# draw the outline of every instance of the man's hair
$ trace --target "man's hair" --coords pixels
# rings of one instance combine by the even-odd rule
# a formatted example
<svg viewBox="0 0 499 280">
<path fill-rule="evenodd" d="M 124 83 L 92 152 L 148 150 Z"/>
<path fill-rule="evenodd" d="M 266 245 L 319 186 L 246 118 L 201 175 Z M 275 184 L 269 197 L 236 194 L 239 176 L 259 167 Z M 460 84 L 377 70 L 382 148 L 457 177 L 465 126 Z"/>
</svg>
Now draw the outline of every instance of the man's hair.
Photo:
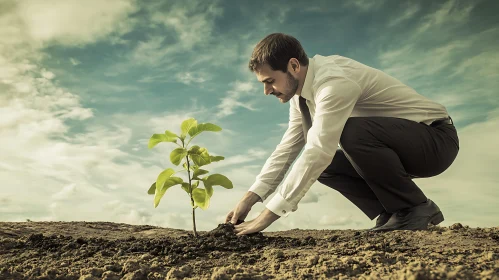
<svg viewBox="0 0 499 280">
<path fill-rule="evenodd" d="M 291 58 L 296 58 L 302 66 L 308 66 L 309 60 L 299 41 L 292 36 L 281 33 L 274 33 L 267 36 L 256 45 L 254 49 L 248 65 L 251 72 L 255 71 L 264 64 L 268 64 L 273 71 L 279 70 L 286 73 L 287 71 L 287 64 Z"/>
</svg>

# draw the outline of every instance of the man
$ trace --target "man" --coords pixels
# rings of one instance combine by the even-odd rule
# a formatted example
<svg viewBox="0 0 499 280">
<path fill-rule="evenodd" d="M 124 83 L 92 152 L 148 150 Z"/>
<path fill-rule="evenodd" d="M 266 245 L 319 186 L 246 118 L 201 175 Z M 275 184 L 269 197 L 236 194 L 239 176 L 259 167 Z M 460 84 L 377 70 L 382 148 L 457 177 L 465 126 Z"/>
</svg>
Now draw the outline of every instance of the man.
<svg viewBox="0 0 499 280">
<path fill-rule="evenodd" d="M 412 179 L 430 177 L 440 174 L 448 168 L 456 157 L 459 149 L 459 141 L 456 129 L 445 107 L 426 98 L 388 74 L 340 55 L 307 57 L 299 41 L 291 36 L 276 32 L 267 36 L 256 45 L 249 63 L 249 68 L 264 85 L 264 95 L 273 95 L 283 103 L 290 103 L 289 125 L 281 141 L 263 167 L 255 182 L 234 209 L 226 215 L 226 221 L 235 224 L 234 232 L 238 235 L 260 232 L 279 218 L 297 210 L 298 203 L 316 180 L 338 191 L 353 203 L 372 220 L 377 217 L 376 225 L 370 231 L 411 230 L 426 230 L 429 223 L 436 225 L 443 221 L 444 217 L 438 206 L 425 195 Z M 277 187 L 304 146 L 303 152 L 289 173 L 280 190 L 268 203 L 265 210 L 255 219 L 238 224 L 238 220 L 244 220 L 255 203 L 264 201 Z"/>
</svg>

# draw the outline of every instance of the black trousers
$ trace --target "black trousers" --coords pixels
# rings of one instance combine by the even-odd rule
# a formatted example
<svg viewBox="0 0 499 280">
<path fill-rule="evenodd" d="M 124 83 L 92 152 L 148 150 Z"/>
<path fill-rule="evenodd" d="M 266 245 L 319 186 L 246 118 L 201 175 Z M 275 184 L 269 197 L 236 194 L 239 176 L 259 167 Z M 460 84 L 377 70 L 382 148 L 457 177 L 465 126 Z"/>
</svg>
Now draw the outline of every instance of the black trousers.
<svg viewBox="0 0 499 280">
<path fill-rule="evenodd" d="M 426 196 L 422 191 L 412 180 L 417 177 L 426 178 L 435 176 L 446 170 L 456 158 L 459 148 L 459 141 L 454 124 L 442 124 L 438 126 L 429 126 L 425 124 L 399 118 L 385 117 L 350 117 L 346 123 L 340 139 L 341 149 L 338 149 L 331 163 L 318 178 L 319 182 L 338 191 L 365 213 L 371 220 L 375 218 L 384 210 L 390 213 L 406 208 L 412 207 L 426 201 Z"/>
</svg>

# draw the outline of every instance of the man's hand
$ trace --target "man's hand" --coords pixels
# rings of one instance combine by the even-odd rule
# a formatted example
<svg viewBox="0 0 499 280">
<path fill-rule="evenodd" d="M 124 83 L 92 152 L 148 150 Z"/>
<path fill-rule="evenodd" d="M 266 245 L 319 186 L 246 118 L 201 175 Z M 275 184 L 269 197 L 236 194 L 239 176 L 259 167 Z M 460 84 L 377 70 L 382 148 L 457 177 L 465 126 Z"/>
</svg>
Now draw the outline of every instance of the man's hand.
<svg viewBox="0 0 499 280">
<path fill-rule="evenodd" d="M 227 214 L 225 221 L 226 223 L 230 222 L 235 225 L 239 219 L 244 221 L 244 220 L 255 203 L 260 200 L 260 197 L 256 194 L 250 191 L 248 191 L 245 195 L 239 202 L 234 209 Z"/>
<path fill-rule="evenodd" d="M 281 217 L 266 208 L 256 219 L 250 221 L 244 222 L 240 224 L 235 226 L 234 232 L 235 232 L 237 236 L 258 232 L 263 230 L 273 223 L 273 222 Z"/>
</svg>

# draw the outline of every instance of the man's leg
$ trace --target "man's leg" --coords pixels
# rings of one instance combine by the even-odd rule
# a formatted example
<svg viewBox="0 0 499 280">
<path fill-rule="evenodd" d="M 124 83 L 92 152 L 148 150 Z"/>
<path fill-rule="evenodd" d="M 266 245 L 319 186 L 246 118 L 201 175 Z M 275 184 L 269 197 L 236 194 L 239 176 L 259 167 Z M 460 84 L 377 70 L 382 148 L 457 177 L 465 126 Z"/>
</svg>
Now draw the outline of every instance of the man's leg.
<svg viewBox="0 0 499 280">
<path fill-rule="evenodd" d="M 419 187 L 413 182 L 413 175 L 419 177 L 431 177 L 439 174 L 446 170 L 456 158 L 459 147 L 457 133 L 453 125 L 443 125 L 436 128 L 408 120 L 398 118 L 382 117 L 353 117 L 348 119 L 341 137 L 340 144 L 349 160 L 358 173 L 366 182 L 387 212 L 393 213 L 403 209 L 411 208 L 426 201 L 426 197 Z"/>
<path fill-rule="evenodd" d="M 426 197 L 412 180 L 413 176 L 422 177 L 430 177 L 441 173 L 450 166 L 457 154 L 459 142 L 455 128 L 451 125 L 445 125 L 435 128 L 404 119 L 383 117 L 371 117 L 367 118 L 355 117 L 349 119 L 346 124 L 340 141 L 343 148 L 347 151 L 348 155 L 342 150 L 337 150 L 332 162 L 319 177 L 318 181 L 338 191 L 347 198 L 366 214 L 372 220 L 384 210 L 392 213 L 400 209 L 412 207 L 426 200 Z M 354 161 L 355 167 L 350 163 Z"/>
<path fill-rule="evenodd" d="M 331 163 L 323 172 L 318 179 L 319 182 L 327 186 L 336 190 L 348 199 L 367 215 L 372 221 L 384 208 L 374 193 L 367 184 L 365 180 L 361 178 L 352 165 L 346 157 L 343 150 L 338 149 Z"/>
</svg>

